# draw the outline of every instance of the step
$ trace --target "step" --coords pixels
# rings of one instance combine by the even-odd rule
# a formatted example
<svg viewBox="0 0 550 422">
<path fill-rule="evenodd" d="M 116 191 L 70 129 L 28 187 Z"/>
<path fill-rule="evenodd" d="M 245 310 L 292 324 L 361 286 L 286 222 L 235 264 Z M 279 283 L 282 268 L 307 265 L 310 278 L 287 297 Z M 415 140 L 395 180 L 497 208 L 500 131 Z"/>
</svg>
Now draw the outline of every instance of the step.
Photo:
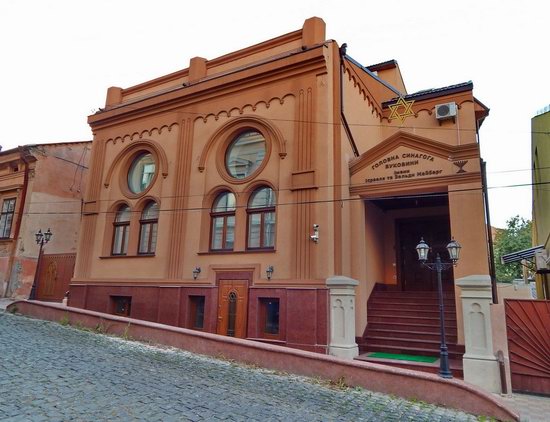
<svg viewBox="0 0 550 422">
<path fill-rule="evenodd" d="M 420 331 L 400 330 L 373 328 L 369 326 L 365 331 L 365 337 L 369 336 L 386 337 L 406 339 L 431 340 L 435 341 L 439 341 L 440 337 L 439 329 L 430 331 Z M 456 343 L 457 339 L 457 335 L 451 335 L 446 333 L 447 341 L 451 342 Z"/>
<path fill-rule="evenodd" d="M 372 343 L 368 344 L 360 344 L 359 347 L 360 353 L 373 352 L 382 352 L 402 354 L 407 354 L 427 356 L 439 356 L 440 352 L 439 347 L 435 348 L 421 348 L 402 346 L 394 346 L 379 344 L 375 344 Z M 463 353 L 452 351 L 448 351 L 449 359 L 462 359 Z"/>
<path fill-rule="evenodd" d="M 405 322 L 406 323 L 390 321 L 382 322 L 378 322 L 370 321 L 368 325 L 367 329 L 390 330 L 402 330 L 419 331 L 428 332 L 439 333 L 439 323 L 435 324 L 417 324 Z M 457 330 L 456 326 L 445 326 L 446 334 L 453 335 L 457 335 Z"/>
<path fill-rule="evenodd" d="M 439 350 L 440 344 L 440 339 L 434 340 L 408 339 L 374 336 L 365 336 L 362 344 L 366 346 L 370 344 L 385 345 L 389 346 L 418 348 L 423 349 L 435 349 Z M 449 352 L 464 353 L 464 347 L 465 346 L 450 342 L 448 338 L 446 338 L 447 347 Z"/>
<path fill-rule="evenodd" d="M 405 316 L 414 316 L 435 317 L 439 318 L 440 313 L 439 309 L 421 308 L 415 309 L 417 310 L 406 309 L 386 308 L 379 305 L 371 307 L 369 307 L 368 310 L 369 315 L 383 315 L 404 317 Z M 444 313 L 445 319 L 456 320 L 456 311 L 444 309 Z"/>
<path fill-rule="evenodd" d="M 438 291 L 377 291 L 375 290 L 371 292 L 371 297 L 401 297 L 405 298 L 409 297 L 424 298 L 438 298 Z M 455 296 L 454 292 L 443 292 L 443 299 L 453 299 L 454 301 Z"/>
<path fill-rule="evenodd" d="M 355 358 L 357 360 L 379 364 L 406 369 L 436 374 L 438 374 L 440 367 L 439 360 L 433 363 L 429 363 L 405 361 L 391 359 L 369 358 L 366 353 L 360 355 Z M 463 379 L 463 369 L 461 360 L 449 359 L 449 363 L 450 369 L 454 378 Z"/>
<path fill-rule="evenodd" d="M 439 303 L 425 303 L 411 302 L 411 303 L 391 301 L 380 301 L 377 300 L 373 301 L 367 301 L 367 309 L 376 308 L 389 308 L 403 310 L 432 309 L 439 310 Z M 450 311 L 455 312 L 456 308 L 454 302 L 451 304 L 444 303 L 444 307 L 445 311 Z"/>
<path fill-rule="evenodd" d="M 408 297 L 375 297 L 371 296 L 366 303 L 387 303 L 392 302 L 400 305 L 403 304 L 412 304 L 435 305 L 439 304 L 438 298 L 430 298 Z M 443 302 L 445 306 L 455 306 L 455 301 L 453 297 L 448 299 L 444 299 Z"/>
<path fill-rule="evenodd" d="M 430 317 L 426 316 L 405 316 L 387 315 L 375 313 L 368 312 L 368 322 L 381 322 L 386 323 L 393 322 L 414 324 L 418 324 L 435 325 L 439 326 L 439 316 L 434 316 Z M 445 318 L 445 326 L 456 327 L 456 315 L 454 318 L 452 317 Z"/>
</svg>

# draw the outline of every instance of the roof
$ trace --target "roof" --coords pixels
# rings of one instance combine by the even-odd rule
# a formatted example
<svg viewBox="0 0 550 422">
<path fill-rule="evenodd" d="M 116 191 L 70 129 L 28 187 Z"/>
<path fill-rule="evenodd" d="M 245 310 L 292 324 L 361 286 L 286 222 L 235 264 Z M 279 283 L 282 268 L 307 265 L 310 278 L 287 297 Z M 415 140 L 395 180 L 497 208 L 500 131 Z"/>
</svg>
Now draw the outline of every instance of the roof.
<svg viewBox="0 0 550 422">
<path fill-rule="evenodd" d="M 506 264 L 520 261 L 524 259 L 530 259 L 534 257 L 537 251 L 544 250 L 544 245 L 540 245 L 527 249 L 518 251 L 501 256 L 501 263 Z"/>
<path fill-rule="evenodd" d="M 6 150 L 0 150 L 0 155 L 6 155 L 12 153 L 20 152 L 23 149 L 27 149 L 39 147 L 65 145 L 84 144 L 88 144 L 93 141 L 89 140 L 87 141 L 82 141 L 56 142 L 50 143 L 32 144 L 28 144 L 19 146 Z"/>
<path fill-rule="evenodd" d="M 467 91 L 473 90 L 473 81 L 469 81 L 444 87 L 424 90 L 419 91 L 415 93 L 409 94 L 403 97 L 405 99 L 424 100 L 457 93 Z M 392 99 L 383 103 L 382 106 L 387 107 L 397 101 L 400 97 L 396 97 Z"/>
<path fill-rule="evenodd" d="M 398 64 L 396 60 L 392 59 L 387 61 L 371 65 L 370 65 L 366 67 L 369 71 L 374 72 L 385 70 L 397 67 Z"/>
</svg>

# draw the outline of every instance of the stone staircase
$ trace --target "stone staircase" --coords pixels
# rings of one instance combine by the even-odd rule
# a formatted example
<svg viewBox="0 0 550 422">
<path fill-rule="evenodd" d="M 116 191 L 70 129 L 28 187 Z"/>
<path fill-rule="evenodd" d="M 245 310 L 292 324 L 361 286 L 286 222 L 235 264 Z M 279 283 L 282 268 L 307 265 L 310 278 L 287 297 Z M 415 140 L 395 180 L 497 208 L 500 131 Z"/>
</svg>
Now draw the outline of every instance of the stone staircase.
<svg viewBox="0 0 550 422">
<path fill-rule="evenodd" d="M 389 359 L 370 358 L 367 353 L 374 352 L 440 357 L 440 334 L 439 309 L 437 292 L 375 291 L 370 296 L 367 306 L 367 317 L 368 325 L 362 338 L 358 339 L 360 354 L 358 359 L 405 368 L 437 373 L 439 369 L 439 360 L 433 363 L 426 363 Z M 446 343 L 447 343 L 451 369 L 455 377 L 462 378 L 462 357 L 464 353 L 464 345 L 457 345 L 457 330 L 455 301 L 453 292 L 444 293 Z"/>
</svg>

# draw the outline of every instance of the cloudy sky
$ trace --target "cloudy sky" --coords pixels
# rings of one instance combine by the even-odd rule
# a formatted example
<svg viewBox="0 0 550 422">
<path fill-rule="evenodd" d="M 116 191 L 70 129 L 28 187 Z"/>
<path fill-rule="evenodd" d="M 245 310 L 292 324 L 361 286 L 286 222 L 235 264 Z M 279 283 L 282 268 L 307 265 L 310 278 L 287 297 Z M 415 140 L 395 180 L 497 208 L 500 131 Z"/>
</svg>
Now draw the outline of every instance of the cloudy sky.
<svg viewBox="0 0 550 422">
<path fill-rule="evenodd" d="M 121 0 L 0 0 L 0 116 L 3 130 L 0 142 L 4 150 L 23 144 L 87 140 L 92 137 L 85 117 L 104 105 L 106 90 L 109 86 L 127 87 L 187 67 L 191 57 L 198 56 L 210 59 L 300 28 L 307 17 L 321 16 L 327 24 L 327 37 L 348 44 L 348 54 L 366 66 L 393 58 L 398 61 L 409 93 L 424 89 L 445 86 L 470 80 L 474 81 L 474 95 L 492 110 L 479 132 L 482 154 L 488 163 L 492 224 L 501 227 L 514 214 L 530 217 L 530 187 L 505 187 L 530 183 L 530 120 L 537 111 L 550 103 L 550 55 L 547 50 L 550 2 L 546 0 L 515 1 L 507 0 L 404 1 L 328 0 L 229 1 Z"/>
</svg>

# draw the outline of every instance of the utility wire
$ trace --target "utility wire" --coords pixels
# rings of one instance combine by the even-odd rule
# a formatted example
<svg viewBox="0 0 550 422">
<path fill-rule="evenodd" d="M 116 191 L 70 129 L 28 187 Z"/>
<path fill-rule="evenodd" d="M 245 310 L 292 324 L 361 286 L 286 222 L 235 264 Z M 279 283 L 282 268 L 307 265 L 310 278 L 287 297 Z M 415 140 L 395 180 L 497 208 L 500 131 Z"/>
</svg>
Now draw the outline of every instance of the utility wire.
<svg viewBox="0 0 550 422">
<path fill-rule="evenodd" d="M 445 197 L 451 194 L 465 194 L 482 191 L 484 188 L 469 188 L 437 193 L 409 195 L 403 195 L 385 196 L 364 198 L 360 197 L 336 199 L 323 199 L 307 201 L 292 202 L 280 203 L 275 206 L 279 207 L 281 206 L 304 205 L 320 204 L 331 203 L 342 203 L 356 201 L 383 201 L 409 199 L 416 199 L 440 197 Z M 34 212 L 28 211 L 22 215 L 82 215 L 81 211 L 77 212 L 67 211 Z M 199 211 L 209 211 L 212 207 L 193 207 L 189 208 L 171 208 L 159 209 L 159 212 L 176 212 Z M 543 185 L 550 185 L 550 181 L 535 183 L 509 185 L 488 187 L 488 189 L 499 189 L 525 187 Z M 113 214 L 117 211 L 98 211 L 93 214 Z M 243 208 L 248 209 L 248 205 L 237 205 L 235 209 Z M 141 213 L 141 210 L 131 210 L 132 213 Z M 71 201 L 75 203 L 78 201 Z"/>
<path fill-rule="evenodd" d="M 340 184 L 318 185 L 316 189 L 326 189 L 346 187 L 354 187 L 361 186 L 364 184 L 358 185 L 351 185 L 347 183 Z M 204 197 L 204 194 L 198 194 L 194 195 L 168 195 L 159 197 L 162 199 L 191 198 L 198 197 Z M 32 203 L 34 204 L 57 204 L 75 202 L 72 200 L 64 200 L 62 201 L 38 201 Z M 501 186 L 489 187 L 487 189 L 516 187 L 523 186 L 533 186 L 533 183 L 529 184 L 507 185 Z M 489 174 L 502 173 L 526 171 L 530 169 L 518 169 L 516 170 L 507 170 L 495 172 L 489 172 Z M 291 188 L 282 188 L 276 189 L 270 188 L 275 192 L 284 192 L 294 190 Z M 247 194 L 251 193 L 259 187 L 256 185 L 250 190 L 239 191 L 240 194 Z M 98 199 L 94 202 L 113 202 L 113 199 Z M 536 170 L 545 169 L 550 169 L 550 167 L 542 167 Z M 370 186 L 374 186 L 377 184 L 373 184 Z"/>
<path fill-rule="evenodd" d="M 434 127 L 432 126 L 406 126 L 402 125 L 398 126 L 389 126 L 386 124 L 362 123 L 351 123 L 350 121 L 349 126 L 362 127 L 392 128 L 407 129 L 437 130 L 438 131 L 461 131 L 476 132 L 477 128 Z M 290 123 L 300 123 L 324 125 L 342 125 L 337 119 L 333 122 L 328 122 L 312 120 L 294 119 L 289 119 L 270 117 L 269 120 L 274 121 Z M 211 112 L 201 112 L 183 111 L 179 112 L 173 111 L 166 111 L 165 114 L 174 114 L 181 118 L 181 116 L 188 115 L 196 116 L 198 118 L 206 118 L 209 116 L 217 116 L 225 113 L 225 110 L 217 113 Z M 113 110 L 124 108 L 130 111 L 138 110 L 141 108 L 129 105 L 125 106 L 122 106 L 112 109 Z M 550 131 L 529 131 L 528 133 L 535 134 L 541 134 L 550 135 Z M 106 110 L 101 112 L 107 112 L 112 110 Z M 93 115 L 101 115 L 97 113 Z M 528 132 L 518 132 L 521 133 L 526 133 Z"/>
</svg>

